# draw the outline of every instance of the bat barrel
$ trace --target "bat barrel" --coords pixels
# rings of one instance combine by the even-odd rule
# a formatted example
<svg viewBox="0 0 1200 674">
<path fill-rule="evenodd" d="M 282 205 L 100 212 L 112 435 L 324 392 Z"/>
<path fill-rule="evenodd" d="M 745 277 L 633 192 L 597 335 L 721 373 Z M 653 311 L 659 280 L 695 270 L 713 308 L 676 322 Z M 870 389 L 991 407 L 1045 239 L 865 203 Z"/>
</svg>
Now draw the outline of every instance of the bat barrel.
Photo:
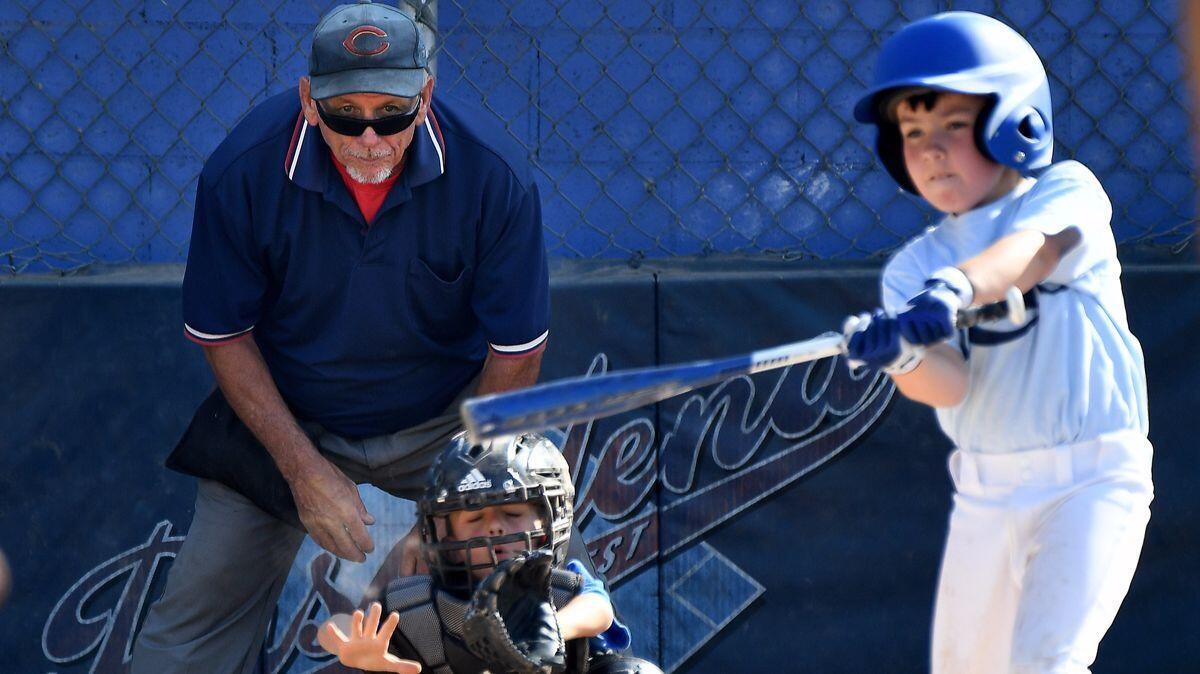
<svg viewBox="0 0 1200 674">
<path fill-rule="evenodd" d="M 473 441 L 555 426 L 560 427 L 580 421 L 605 417 L 633 410 L 737 375 L 754 373 L 836 355 L 843 351 L 843 337 L 838 333 L 827 333 L 816 338 L 733 357 L 565 379 L 528 388 L 469 399 L 461 405 L 460 414 Z"/>
</svg>

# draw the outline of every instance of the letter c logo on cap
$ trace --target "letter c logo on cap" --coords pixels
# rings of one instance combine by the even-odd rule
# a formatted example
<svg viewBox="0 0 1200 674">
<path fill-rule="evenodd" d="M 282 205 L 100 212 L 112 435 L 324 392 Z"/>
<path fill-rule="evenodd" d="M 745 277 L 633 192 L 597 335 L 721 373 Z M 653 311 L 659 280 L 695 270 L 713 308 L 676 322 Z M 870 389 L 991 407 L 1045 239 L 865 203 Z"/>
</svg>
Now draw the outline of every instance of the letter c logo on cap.
<svg viewBox="0 0 1200 674">
<path fill-rule="evenodd" d="M 386 32 L 376 26 L 366 25 L 357 28 L 352 31 L 342 43 L 346 50 L 357 56 L 364 57 L 377 55 L 386 51 L 389 47 L 391 43 L 381 39 L 378 45 L 373 49 L 367 50 L 361 49 L 355 45 L 357 39 L 365 35 L 370 35 L 379 38 L 384 38 L 388 37 Z"/>
</svg>

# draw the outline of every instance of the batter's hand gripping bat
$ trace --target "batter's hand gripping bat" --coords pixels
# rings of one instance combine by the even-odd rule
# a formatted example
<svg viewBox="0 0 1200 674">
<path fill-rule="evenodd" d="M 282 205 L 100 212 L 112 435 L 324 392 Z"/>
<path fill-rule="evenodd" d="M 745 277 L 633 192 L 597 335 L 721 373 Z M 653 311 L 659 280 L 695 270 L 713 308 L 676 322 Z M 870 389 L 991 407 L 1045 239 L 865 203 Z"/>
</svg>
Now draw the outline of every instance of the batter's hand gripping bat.
<svg viewBox="0 0 1200 674">
<path fill-rule="evenodd" d="M 460 413 L 472 442 L 604 417 L 628 411 L 742 374 L 751 374 L 846 353 L 846 341 L 842 333 L 828 332 L 817 337 L 727 358 L 620 371 L 599 375 L 568 378 L 516 390 L 470 398 L 462 403 Z M 960 310 L 955 323 L 962 328 L 1009 318 L 1015 323 L 1024 324 L 1025 307 L 1021 292 L 1013 286 L 1003 301 Z"/>
</svg>

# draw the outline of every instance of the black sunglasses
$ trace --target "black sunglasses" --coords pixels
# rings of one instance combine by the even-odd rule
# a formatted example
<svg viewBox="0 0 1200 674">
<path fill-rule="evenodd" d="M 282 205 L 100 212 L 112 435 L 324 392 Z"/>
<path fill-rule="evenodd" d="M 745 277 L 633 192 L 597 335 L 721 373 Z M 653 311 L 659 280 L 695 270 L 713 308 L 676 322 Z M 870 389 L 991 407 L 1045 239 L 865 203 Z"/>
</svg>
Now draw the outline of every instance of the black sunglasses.
<svg viewBox="0 0 1200 674">
<path fill-rule="evenodd" d="M 339 115 L 326 111 L 321 101 L 315 101 L 319 116 L 325 125 L 336 134 L 351 136 L 361 136 L 368 127 L 373 128 L 376 134 L 380 136 L 389 136 L 402 132 L 414 123 L 421 106 L 421 101 L 419 97 L 412 110 L 408 112 L 378 118 L 370 119 Z"/>
</svg>

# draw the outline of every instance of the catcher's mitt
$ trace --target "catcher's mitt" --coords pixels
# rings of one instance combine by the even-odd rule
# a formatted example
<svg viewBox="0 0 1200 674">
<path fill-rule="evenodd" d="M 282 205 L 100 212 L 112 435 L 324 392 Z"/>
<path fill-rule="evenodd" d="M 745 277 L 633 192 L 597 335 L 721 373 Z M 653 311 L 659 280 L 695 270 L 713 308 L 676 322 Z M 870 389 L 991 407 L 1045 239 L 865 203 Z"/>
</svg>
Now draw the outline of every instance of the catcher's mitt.
<svg viewBox="0 0 1200 674">
<path fill-rule="evenodd" d="M 558 674 L 566 669 L 566 651 L 551 596 L 550 580 L 554 556 L 548 551 L 539 551 L 501 562 L 476 590 L 465 614 L 464 635 L 467 646 L 475 655 L 485 662 L 494 674 Z"/>
</svg>

